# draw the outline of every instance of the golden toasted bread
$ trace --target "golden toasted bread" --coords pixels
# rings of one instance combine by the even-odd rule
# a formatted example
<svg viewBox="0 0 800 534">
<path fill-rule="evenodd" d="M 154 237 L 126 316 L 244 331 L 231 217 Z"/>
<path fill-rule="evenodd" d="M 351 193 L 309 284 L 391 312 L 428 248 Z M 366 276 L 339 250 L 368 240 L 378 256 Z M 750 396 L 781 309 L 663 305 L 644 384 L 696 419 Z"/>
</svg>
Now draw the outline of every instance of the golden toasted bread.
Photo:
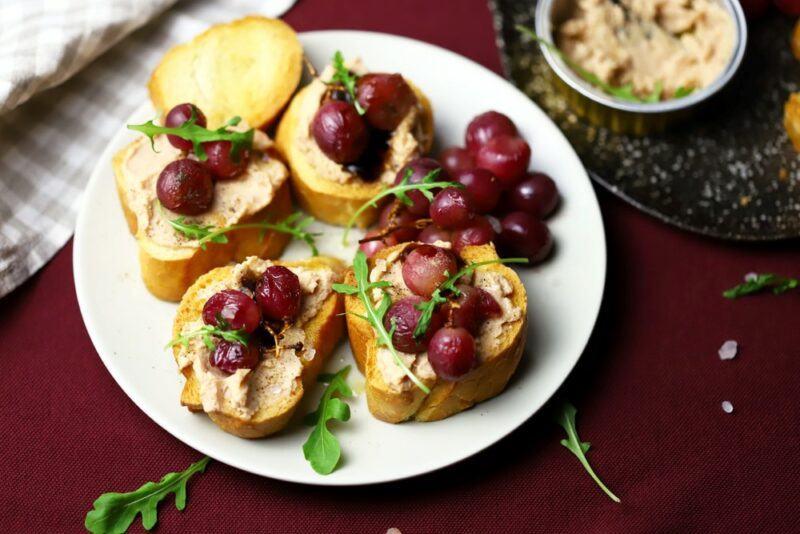
<svg viewBox="0 0 800 534">
<path fill-rule="evenodd" d="M 250 416 L 245 417 L 225 405 L 218 411 L 206 412 L 210 419 L 227 432 L 246 438 L 257 438 L 267 436 L 283 429 L 290 420 L 306 389 L 314 384 L 323 364 L 333 351 L 343 333 L 343 303 L 340 295 L 332 291 L 321 304 L 316 314 L 301 326 L 305 334 L 305 350 L 311 349 L 315 351 L 313 358 L 307 359 L 293 354 L 287 357 L 296 358 L 302 366 L 300 373 L 294 380 L 291 390 L 283 392 L 281 396 L 268 402 L 258 402 L 257 407 Z M 189 289 L 181 300 L 173 326 L 173 334 L 177 336 L 184 332 L 185 326 L 199 319 L 206 299 L 202 295 L 208 287 L 230 279 L 236 267 L 232 265 L 214 269 L 199 278 Z M 204 411 L 201 395 L 200 381 L 196 375 L 193 366 L 189 365 L 181 370 L 186 380 L 181 395 L 181 404 L 195 412 Z M 317 257 L 304 260 L 285 262 L 277 261 L 272 263 L 289 267 L 300 267 L 311 270 L 331 270 L 335 273 L 334 282 L 340 280 L 344 267 L 341 261 L 333 258 Z M 271 357 L 271 352 L 259 366 L 264 366 L 268 377 L 277 376 L 286 371 L 280 367 L 282 360 L 275 360 L 269 368 L 266 359 Z M 182 347 L 178 344 L 173 349 L 173 354 L 179 366 Z"/>
<path fill-rule="evenodd" d="M 364 203 L 372 198 L 387 186 L 386 182 L 379 180 L 367 181 L 358 177 L 344 182 L 331 179 L 330 172 L 341 172 L 341 166 L 330 160 L 317 148 L 307 149 L 306 144 L 315 142 L 308 134 L 313 113 L 320 105 L 320 81 L 314 81 L 296 94 L 280 121 L 276 134 L 276 146 L 290 167 L 293 189 L 300 206 L 315 217 L 330 224 L 344 226 Z M 429 99 L 415 86 L 406 79 L 416 95 L 418 104 L 418 115 L 416 121 L 416 141 L 420 144 L 413 156 L 399 163 L 392 171 L 392 177 L 408 160 L 426 153 L 430 150 L 433 140 L 433 116 Z M 358 227 L 366 228 L 376 220 L 379 208 L 370 208 L 363 211 L 355 222 Z"/>
<path fill-rule="evenodd" d="M 469 408 L 477 403 L 495 396 L 502 392 L 518 365 L 524 348 L 527 329 L 527 299 L 525 289 L 516 273 L 502 264 L 492 264 L 480 267 L 475 271 L 493 271 L 500 274 L 509 281 L 513 289 L 509 297 L 513 306 L 521 311 L 520 318 L 504 326 L 497 348 L 488 354 L 479 354 L 482 363 L 458 380 L 450 381 L 439 377 L 422 380 L 432 391 L 427 395 L 416 386 L 399 388 L 387 382 L 377 363 L 376 333 L 370 324 L 357 316 L 365 314 L 363 303 L 357 296 L 349 295 L 344 298 L 350 344 L 359 369 L 366 378 L 366 391 L 369 410 L 377 418 L 387 422 L 396 423 L 411 419 L 419 421 L 433 421 L 445 418 Z M 498 258 L 493 245 L 464 247 L 459 256 L 468 264 Z M 376 259 L 385 259 L 410 244 L 404 243 L 379 251 L 370 263 L 371 269 Z M 354 271 L 350 268 L 345 275 L 345 283 L 355 285 Z"/>
<path fill-rule="evenodd" d="M 275 258 L 281 254 L 290 237 L 285 233 L 267 232 L 262 237 L 260 229 L 243 229 L 227 233 L 228 244 L 208 243 L 204 250 L 194 241 L 180 242 L 168 239 L 155 239 L 146 226 L 163 215 L 157 211 L 155 182 L 165 163 L 180 156 L 177 150 L 172 149 L 162 142 L 155 167 L 145 181 L 125 163 L 138 151 L 152 151 L 146 138 L 142 138 L 128 145 L 115 155 L 112 161 L 118 195 L 130 230 L 137 240 L 142 278 L 149 291 L 158 298 L 170 301 L 178 301 L 189 286 L 202 274 L 213 268 L 254 255 L 265 258 Z M 213 223 L 217 226 L 270 220 L 278 222 L 292 213 L 287 168 L 276 158 L 253 158 L 247 172 L 265 172 L 274 178 L 273 191 L 255 191 L 239 217 L 233 220 L 223 216 L 224 208 L 216 197 L 225 196 L 227 188 L 236 187 L 233 180 L 246 180 L 242 177 L 215 185 L 215 201 L 209 213 L 203 215 L 204 221 Z M 166 231 L 174 235 L 174 229 L 161 229 L 162 236 Z"/>
<path fill-rule="evenodd" d="M 784 127 L 790 140 L 794 146 L 796 151 L 800 151 L 800 93 L 791 93 L 784 106 Z"/>
<path fill-rule="evenodd" d="M 249 16 L 232 22 L 213 26 L 189 42 L 172 48 L 163 58 L 154 71 L 148 85 L 152 103 L 162 115 L 178 104 L 189 102 L 199 107 L 206 116 L 209 128 L 216 128 L 234 116 L 240 116 L 252 127 L 260 128 L 274 120 L 295 91 L 301 76 L 303 51 L 295 32 L 284 21 L 258 16 Z"/>
</svg>

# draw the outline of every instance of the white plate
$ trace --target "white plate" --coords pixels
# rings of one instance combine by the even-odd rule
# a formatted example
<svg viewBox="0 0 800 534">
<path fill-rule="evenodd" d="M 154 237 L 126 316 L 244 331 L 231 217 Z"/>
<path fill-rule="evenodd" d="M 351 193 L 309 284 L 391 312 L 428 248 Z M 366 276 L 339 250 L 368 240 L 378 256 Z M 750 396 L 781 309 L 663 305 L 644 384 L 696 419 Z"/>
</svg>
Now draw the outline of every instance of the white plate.
<svg viewBox="0 0 800 534">
<path fill-rule="evenodd" d="M 581 355 L 596 320 L 604 287 L 606 264 L 605 237 L 598 204 L 584 168 L 563 135 L 537 106 L 501 77 L 456 54 L 425 43 L 397 36 L 353 31 L 321 31 L 300 35 L 311 62 L 321 67 L 338 48 L 348 57 L 361 56 L 372 70 L 404 73 L 420 87 L 433 102 L 439 146 L 462 143 L 463 130 L 472 116 L 494 108 L 511 116 L 533 149 L 532 167 L 550 174 L 558 184 L 563 200 L 559 210 L 549 223 L 557 244 L 554 256 L 542 266 L 518 270 L 529 294 L 530 328 L 526 353 L 506 392 L 444 422 L 389 425 L 370 417 L 363 392 L 350 402 L 353 416 L 348 423 L 332 425 L 342 445 L 343 459 L 338 469 L 328 477 L 316 474 L 303 458 L 301 447 L 310 430 L 296 422 L 279 435 L 261 440 L 243 440 L 219 430 L 206 416 L 188 413 L 178 402 L 182 379 L 164 345 L 170 338 L 175 305 L 152 298 L 141 282 L 135 241 L 128 231 L 116 194 L 111 163 L 112 155 L 137 135 L 121 126 L 100 158 L 89 182 L 76 229 L 74 245 L 74 276 L 80 308 L 91 339 L 112 376 L 136 404 L 159 425 L 190 446 L 218 460 L 241 469 L 277 479 L 320 485 L 347 485 L 376 483 L 405 478 L 439 469 L 481 451 L 514 430 L 539 409 L 563 382 Z M 340 247 L 340 229 L 321 225 L 320 252 L 350 260 L 354 250 Z M 331 371 L 353 361 L 348 343 L 342 342 L 328 366 Z M 128 121 L 139 124 L 153 117 L 153 109 L 146 103 Z M 287 249 L 286 258 L 306 257 L 309 253 L 304 243 L 294 243 Z M 306 413 L 321 393 L 314 390 L 298 412 Z M 349 380 L 363 391 L 363 379 L 354 367 Z"/>
</svg>

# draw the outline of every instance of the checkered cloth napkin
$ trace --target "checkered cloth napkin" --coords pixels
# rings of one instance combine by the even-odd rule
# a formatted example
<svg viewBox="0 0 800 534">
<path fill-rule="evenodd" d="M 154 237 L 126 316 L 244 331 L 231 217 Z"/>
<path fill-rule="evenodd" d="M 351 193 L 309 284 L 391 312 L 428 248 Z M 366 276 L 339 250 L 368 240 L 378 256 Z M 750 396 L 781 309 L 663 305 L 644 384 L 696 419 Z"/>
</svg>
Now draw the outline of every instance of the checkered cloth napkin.
<svg viewBox="0 0 800 534">
<path fill-rule="evenodd" d="M 274 17 L 283 14 L 296 0 L 193 0 L 175 4 L 176 0 L 0 0 L 0 298 L 8 293 L 43 266 L 64 245 L 73 233 L 80 197 L 96 160 L 111 136 L 147 97 L 145 85 L 150 73 L 168 47 L 187 40 L 212 23 L 230 20 L 241 15 L 256 13 Z"/>
</svg>

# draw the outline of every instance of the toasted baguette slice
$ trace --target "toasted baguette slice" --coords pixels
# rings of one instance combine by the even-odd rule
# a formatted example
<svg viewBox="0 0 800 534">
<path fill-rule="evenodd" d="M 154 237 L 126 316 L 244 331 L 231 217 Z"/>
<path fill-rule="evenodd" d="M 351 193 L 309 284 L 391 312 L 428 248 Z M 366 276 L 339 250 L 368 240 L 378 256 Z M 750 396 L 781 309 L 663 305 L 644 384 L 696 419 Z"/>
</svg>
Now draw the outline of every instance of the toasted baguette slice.
<svg viewBox="0 0 800 534">
<path fill-rule="evenodd" d="M 213 26 L 190 42 L 171 48 L 154 70 L 148 86 L 152 103 L 162 115 L 179 103 L 190 102 L 198 106 L 206 116 L 209 128 L 216 128 L 234 116 L 240 116 L 251 126 L 261 128 L 275 119 L 295 91 L 301 77 L 303 50 L 295 32 L 284 21 L 258 16 L 249 16 L 232 22 Z"/>
<path fill-rule="evenodd" d="M 293 190 L 300 205 L 315 217 L 330 224 L 344 226 L 361 206 L 384 189 L 388 183 L 382 180 L 366 181 L 357 177 L 344 183 L 330 178 L 332 172 L 341 173 L 341 166 L 330 160 L 317 148 L 313 138 L 309 136 L 309 126 L 314 113 L 320 104 L 320 80 L 315 80 L 297 93 L 281 119 L 276 134 L 276 146 L 291 169 Z M 433 140 L 433 116 L 429 99 L 415 86 L 408 82 L 414 91 L 418 102 L 415 138 L 419 145 L 413 156 L 400 162 L 394 162 L 387 172 L 393 177 L 407 161 L 430 151 Z M 380 208 L 368 208 L 354 222 L 359 227 L 366 228 L 376 220 Z M 308 143 L 314 143 L 314 147 L 309 147 Z M 398 136 L 398 143 L 403 140 Z"/>
<path fill-rule="evenodd" d="M 428 395 L 412 384 L 401 391 L 387 383 L 377 363 L 377 347 L 375 331 L 368 322 L 358 317 L 366 312 L 362 302 L 357 296 L 345 296 L 349 340 L 357 365 L 366 378 L 366 391 L 369 410 L 378 419 L 392 423 L 397 423 L 411 419 L 419 421 L 436 421 L 453 415 L 502 392 L 517 367 L 524 349 L 527 329 L 527 298 L 525 289 L 515 272 L 502 264 L 492 264 L 480 267 L 476 271 L 494 271 L 505 277 L 513 289 L 509 297 L 512 305 L 521 311 L 520 318 L 505 325 L 496 349 L 489 354 L 480 354 L 481 364 L 457 381 L 449 381 L 438 377 L 422 380 L 432 390 Z M 466 264 L 498 258 L 493 245 L 464 247 L 460 255 Z M 380 251 L 370 263 L 371 270 L 377 259 L 385 259 L 410 244 L 403 243 Z M 350 268 L 345 275 L 345 283 L 356 285 L 354 272 Z"/>
<path fill-rule="evenodd" d="M 290 420 L 304 394 L 305 390 L 313 385 L 324 363 L 333 351 L 341 337 L 344 329 L 342 296 L 332 290 L 322 303 L 316 315 L 302 326 L 306 339 L 305 346 L 315 349 L 315 356 L 309 360 L 297 357 L 302 365 L 300 376 L 296 377 L 292 389 L 280 398 L 271 402 L 261 402 L 251 417 L 243 418 L 233 410 L 212 411 L 207 413 L 210 419 L 227 432 L 245 438 L 260 438 L 277 432 L 284 428 Z M 183 332 L 187 324 L 197 320 L 201 315 L 206 299 L 200 296 L 207 287 L 231 279 L 235 266 L 231 265 L 214 269 L 199 278 L 189 289 L 181 300 L 173 326 L 173 334 L 177 336 Z M 204 412 L 201 399 L 200 382 L 191 365 L 180 370 L 186 379 L 181 395 L 181 404 L 194 412 Z M 341 279 L 344 267 L 340 260 L 326 257 L 317 257 L 304 260 L 272 263 L 289 267 L 301 267 L 312 270 L 330 269 L 335 273 L 334 282 Z M 172 349 L 175 360 L 180 365 L 181 346 L 177 345 Z M 283 371 L 277 365 L 267 372 L 277 375 Z"/>
<path fill-rule="evenodd" d="M 157 141 L 158 151 L 145 191 L 136 184 L 142 183 L 142 177 L 125 163 L 139 150 L 151 151 L 149 141 L 143 137 L 128 145 L 115 155 L 113 162 L 117 191 L 130 231 L 136 237 L 143 281 L 153 295 L 163 300 L 178 301 L 189 286 L 202 274 L 213 268 L 254 255 L 264 258 L 278 258 L 291 237 L 285 233 L 267 232 L 262 237 L 259 229 L 242 229 L 227 233 L 228 244 L 207 243 L 205 250 L 198 246 L 196 240 L 183 243 L 159 241 L 153 238 L 143 226 L 163 215 L 156 212 L 155 182 L 161 169 L 170 161 L 182 156 L 159 137 Z M 239 219 L 233 220 L 223 217 L 224 208 L 218 198 L 225 195 L 229 188 L 236 187 L 235 180 L 245 180 L 241 177 L 215 185 L 215 201 L 209 213 L 203 214 L 204 222 L 217 226 L 270 220 L 279 221 L 291 214 L 292 208 L 288 182 L 288 170 L 278 159 L 253 157 L 247 172 L 253 169 L 270 174 L 275 189 L 269 193 L 256 191 Z M 149 208 L 143 208 L 141 203 L 150 204 Z M 140 205 L 138 210 L 134 208 L 134 204 Z"/>
</svg>

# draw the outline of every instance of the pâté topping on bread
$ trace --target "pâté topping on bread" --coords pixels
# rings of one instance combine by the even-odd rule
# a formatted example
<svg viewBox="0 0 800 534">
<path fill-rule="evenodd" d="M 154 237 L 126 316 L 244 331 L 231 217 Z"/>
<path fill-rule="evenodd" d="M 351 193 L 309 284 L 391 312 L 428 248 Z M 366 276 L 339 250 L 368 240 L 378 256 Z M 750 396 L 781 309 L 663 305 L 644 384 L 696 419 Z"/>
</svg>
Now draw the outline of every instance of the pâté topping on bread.
<svg viewBox="0 0 800 534">
<path fill-rule="evenodd" d="M 175 338 L 170 342 L 180 370 L 188 379 L 181 401 L 192 410 L 202 410 L 227 431 L 246 437 L 259 437 L 280 429 L 303 393 L 303 385 L 311 383 L 341 334 L 340 301 L 331 286 L 341 278 L 341 265 L 336 261 L 323 259 L 281 264 L 251 256 L 240 264 L 216 269 L 199 278 L 182 299 L 174 327 Z"/>
<path fill-rule="evenodd" d="M 440 414 L 424 399 L 430 395 L 436 405 L 442 390 L 464 380 L 470 382 L 480 375 L 476 370 L 510 348 L 505 346 L 507 332 L 517 332 L 510 354 L 510 360 L 518 361 L 526 311 L 524 291 L 515 274 L 506 268 L 501 271 L 486 269 L 504 263 L 527 263 L 524 258 L 499 259 L 491 247 L 468 247 L 459 255 L 444 247 L 415 243 L 405 243 L 380 252 L 369 267 L 365 253 L 358 251 L 344 284 L 335 284 L 334 290 L 344 293 L 352 349 L 360 368 L 367 378 L 367 399 L 372 413 L 383 420 L 397 422 L 413 417 L 424 420 L 446 417 L 455 411 Z M 491 394 L 498 394 L 510 375 L 486 379 L 501 386 Z M 461 410 L 482 399 L 461 399 Z"/>
<path fill-rule="evenodd" d="M 396 179 L 398 171 L 410 160 L 430 151 L 433 138 L 432 112 L 427 98 L 401 74 L 369 73 L 359 60 L 346 62 L 338 51 L 329 66 L 294 97 L 278 128 L 276 144 L 292 169 L 292 178 L 300 204 L 314 216 L 330 223 L 344 225 L 360 205 Z M 370 224 L 377 213 L 373 209 L 360 214 L 357 224 L 363 226 Z"/>
</svg>

